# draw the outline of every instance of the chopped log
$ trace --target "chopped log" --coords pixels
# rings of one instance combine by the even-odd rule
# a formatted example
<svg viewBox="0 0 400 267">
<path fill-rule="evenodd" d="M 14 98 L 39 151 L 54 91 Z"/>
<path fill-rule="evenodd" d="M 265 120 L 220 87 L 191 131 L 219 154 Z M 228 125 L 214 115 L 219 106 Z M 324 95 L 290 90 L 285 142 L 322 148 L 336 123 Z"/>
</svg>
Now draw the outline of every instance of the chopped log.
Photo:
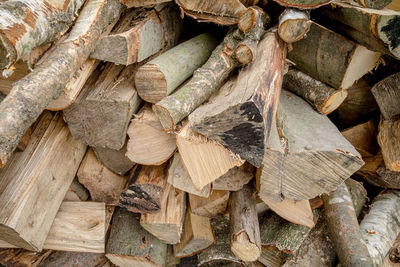
<svg viewBox="0 0 400 267">
<path fill-rule="evenodd" d="M 206 186 L 229 171 L 232 167 L 240 166 L 244 163 L 241 159 L 223 146 L 216 142 L 208 139 L 201 135 L 196 133 L 189 129 L 188 124 L 186 124 L 180 131 L 177 136 L 177 140 L 176 141 L 182 161 L 182 163 L 187 171 L 196 189 L 201 190 Z"/>
<path fill-rule="evenodd" d="M 310 28 L 311 23 L 309 15 L 306 11 L 291 8 L 287 8 L 279 17 L 278 35 L 281 39 L 287 43 L 292 43 L 300 40 L 306 35 Z"/>
<path fill-rule="evenodd" d="M 284 70 L 284 66 L 286 51 L 284 44 L 279 40 L 276 34 L 272 32 L 268 32 L 262 38 L 257 49 L 257 57 L 254 62 L 247 66 L 239 72 L 237 79 L 230 80 L 222 87 L 217 96 L 213 98 L 210 102 L 200 107 L 189 116 L 189 127 L 193 130 L 209 138 L 218 142 L 255 166 L 259 167 L 262 163 L 262 159 L 272 124 L 274 120 L 278 102 Z"/>
<path fill-rule="evenodd" d="M 159 166 L 137 166 L 131 173 L 131 178 L 128 187 L 120 194 L 119 201 L 119 206 L 123 207 L 132 212 L 141 213 L 156 213 L 160 211 L 164 194 L 164 190 L 166 189 L 167 183 L 166 164 Z"/>
<path fill-rule="evenodd" d="M 0 211 L 0 234 L 3 240 L 13 245 L 30 250 L 40 251 L 42 248 L 58 209 L 74 177 L 87 147 L 80 142 L 72 138 L 65 124 L 59 114 L 53 116 L 46 112 L 41 118 L 33 134 L 25 151 L 14 155 L 0 173 L 0 206 L 4 207 Z"/>
<path fill-rule="evenodd" d="M 125 141 L 125 145 L 119 150 L 109 149 L 110 148 L 94 147 L 92 148 L 98 160 L 105 166 L 110 170 L 117 174 L 123 175 L 129 171 L 136 164 L 130 160 L 126 157 L 127 147 L 127 141 Z"/>
<path fill-rule="evenodd" d="M 292 92 L 300 96 L 316 109 L 319 113 L 327 115 L 337 109 L 343 102 L 346 98 L 348 94 L 347 90 L 337 90 L 319 81 L 314 79 L 306 74 L 300 71 L 293 69 L 291 69 L 284 75 L 283 80 L 283 88 Z"/>
<path fill-rule="evenodd" d="M 255 191 L 250 185 L 245 185 L 242 189 L 231 193 L 229 201 L 230 229 L 230 233 L 231 237 L 230 246 L 233 253 L 236 257 L 246 262 L 252 262 L 257 260 L 261 254 L 261 247 L 260 230 L 256 208 L 256 201 L 254 195 Z"/>
<path fill-rule="evenodd" d="M 331 86 L 336 89 L 346 89 L 353 85 L 354 82 L 373 69 L 377 65 L 380 54 L 376 52 L 371 51 L 316 23 L 312 22 L 306 37 L 297 42 L 293 43 L 293 50 L 288 53 L 288 58 L 296 64 L 296 68 L 316 79 Z"/>
<path fill-rule="evenodd" d="M 191 78 L 187 83 L 172 94 L 164 98 L 152 107 L 166 131 L 176 128 L 176 124 L 180 122 L 211 96 L 223 83 L 234 69 L 240 65 L 235 56 L 236 47 L 243 41 L 250 39 L 258 43 L 263 33 L 267 18 L 265 13 L 260 8 L 249 8 L 243 13 L 243 17 L 251 15 L 252 20 L 244 25 L 250 24 L 245 33 L 238 29 L 229 32 L 223 41 L 215 48 L 210 57 L 204 65 L 196 70 Z"/>
<path fill-rule="evenodd" d="M 201 216 L 212 218 L 221 216 L 225 214 L 227 209 L 229 199 L 230 191 L 223 191 L 213 190 L 208 198 L 200 197 L 189 193 L 189 200 L 190 206 L 192 213 Z"/>
<path fill-rule="evenodd" d="M 179 243 L 181 236 L 185 214 L 186 208 L 186 197 L 185 192 L 176 189 L 171 185 L 167 184 L 162 198 L 161 205 L 161 209 L 159 213 L 153 214 L 148 214 L 144 213 L 141 215 L 140 222 L 141 226 L 159 239 L 169 244 L 175 244 Z"/>
<path fill-rule="evenodd" d="M 103 37 L 98 43 L 95 49 L 90 56 L 92 58 L 124 65 L 129 65 L 136 62 L 140 62 L 153 55 L 165 48 L 171 47 L 177 44 L 181 31 L 182 25 L 177 9 L 170 5 L 165 5 L 158 10 L 133 9 L 122 17 L 119 24 L 110 35 Z M 123 3 L 127 1 L 120 1 Z"/>
<path fill-rule="evenodd" d="M 80 9 L 84 2 L 79 0 L 71 1 L 61 0 L 63 1 L 37 2 L 14 1 L 1 3 L 0 11 L 0 15 L 3 19 L 0 23 L 0 33 L 1 37 L 0 50 L 0 69 L 10 68 L 19 58 L 28 56 L 33 49 L 43 44 L 52 42 L 65 33 L 73 23 Z"/>
<path fill-rule="evenodd" d="M 149 105 L 145 105 L 138 113 L 129 125 L 127 132 L 129 139 L 127 145 L 127 151 L 126 155 L 130 160 L 139 164 L 148 165 L 160 165 L 167 161 L 172 156 L 176 149 L 176 139 L 174 134 L 165 132 L 158 118 Z"/>
<path fill-rule="evenodd" d="M 382 115 L 386 119 L 391 119 L 400 114 L 400 109 L 398 104 L 400 100 L 399 86 L 400 80 L 400 73 L 395 74 L 391 75 L 377 83 L 370 89 L 378 105 Z"/>
<path fill-rule="evenodd" d="M 121 267 L 137 266 L 156 267 L 160 267 L 164 266 L 166 259 L 167 245 L 149 233 L 140 226 L 138 215 L 125 210 L 121 208 L 117 208 L 113 217 L 110 237 L 107 244 L 106 251 L 106 257 L 114 264 Z"/>
<path fill-rule="evenodd" d="M 48 257 L 52 252 L 51 250 L 45 250 L 41 252 L 35 252 L 27 251 L 23 249 L 17 249 L 13 248 L 11 249 L 7 249 L 0 251 L 0 264 L 4 266 L 32 267 L 36 267 Z"/>
<path fill-rule="evenodd" d="M 151 7 L 151 6 L 166 2 L 173 1 L 171 0 L 121 0 L 121 4 L 122 3 L 129 8 L 134 7 Z"/>
<path fill-rule="evenodd" d="M 377 133 L 373 119 L 368 121 L 357 125 L 348 129 L 341 131 L 342 135 L 352 144 L 361 155 L 363 157 L 371 157 L 377 153 L 378 147 L 376 139 Z"/>
<path fill-rule="evenodd" d="M 68 190 L 64 198 L 64 201 L 86 201 L 89 199 L 90 195 L 87 189 L 78 181 L 77 177 L 75 177 Z"/>
<path fill-rule="evenodd" d="M 400 195 L 399 191 L 393 190 L 389 190 L 378 195 L 375 199 L 369 212 L 360 223 L 361 233 L 373 262 L 374 266 L 381 266 L 386 255 L 394 243 L 400 231 Z"/>
<path fill-rule="evenodd" d="M 188 209 L 186 213 L 185 222 L 184 221 L 183 231 L 180 242 L 173 246 L 174 252 L 175 257 L 188 257 L 197 254 L 213 245 L 215 242 L 215 238 L 211 223 L 209 218 L 200 216 L 194 214 Z"/>
<path fill-rule="evenodd" d="M 93 201 L 103 202 L 109 205 L 118 205 L 120 196 L 124 189 L 127 182 L 127 177 L 121 176 L 114 173 L 107 169 L 96 157 L 92 149 L 89 148 L 79 168 L 77 175 L 80 183 L 84 185 L 88 190 Z"/>
<path fill-rule="evenodd" d="M 282 6 L 294 8 L 303 9 L 314 9 L 321 6 L 329 4 L 332 1 L 328 0 L 300 0 L 302 1 L 294 0 L 273 0 L 276 2 L 280 5 Z"/>
<path fill-rule="evenodd" d="M 387 120 L 381 119 L 379 126 L 378 143 L 382 150 L 382 153 L 386 168 L 392 171 L 400 171 L 400 137 L 398 133 L 400 128 L 400 120 Z"/>
<path fill-rule="evenodd" d="M 73 252 L 55 251 L 41 263 L 38 267 L 43 267 L 66 266 L 92 266 L 101 267 L 107 262 L 107 258 L 103 254 L 99 253 L 89 253 Z"/>
<path fill-rule="evenodd" d="M 213 50 L 217 45 L 217 40 L 210 33 L 204 33 L 193 38 L 176 46 L 155 58 L 139 68 L 135 78 L 135 86 L 140 97 L 144 100 L 151 103 L 155 103 L 161 100 L 166 96 L 170 95 L 175 89 L 194 73 L 193 72 L 204 64 L 210 56 Z"/>
<path fill-rule="evenodd" d="M 241 189 L 244 185 L 249 183 L 250 180 L 254 177 L 253 173 L 255 168 L 250 164 L 246 162 L 241 167 L 235 167 L 231 169 L 225 174 L 220 177 L 213 182 L 212 185 L 213 190 L 214 190 L 237 191 Z"/>
<path fill-rule="evenodd" d="M 13 85 L 13 88 L 10 93 L 0 104 L 0 167 L 3 167 L 17 146 L 20 140 L 27 129 L 39 116 L 52 99 L 56 99 L 61 93 L 67 83 L 86 60 L 90 52 L 93 50 L 97 40 L 101 34 L 119 15 L 122 5 L 116 0 L 89 0 L 83 8 L 74 26 L 65 40 L 59 44 L 47 58 L 47 59 L 37 66 L 34 71 Z"/>
<path fill-rule="evenodd" d="M 231 25 L 237 23 L 240 15 L 244 10 L 246 10 L 244 5 L 238 0 L 224 0 L 216 2 L 208 0 L 199 2 L 194 0 L 177 0 L 176 2 L 179 6 L 187 15 L 196 19 L 202 22 L 211 22 L 224 25 Z"/>
<path fill-rule="evenodd" d="M 329 235 L 334 245 L 336 252 L 338 255 L 341 266 L 347 267 L 356 266 L 373 266 L 372 260 L 365 244 L 362 240 L 362 236 L 360 230 L 360 228 L 349 191 L 345 183 L 343 183 L 334 192 L 329 195 L 325 194 L 323 195 L 325 215 L 328 226 Z"/>
<path fill-rule="evenodd" d="M 312 229 L 315 225 L 314 218 L 309 200 L 294 201 L 289 199 L 284 198 L 281 202 L 277 202 L 267 201 L 265 202 L 269 208 L 281 217 L 292 223 L 301 225 Z"/>
<path fill-rule="evenodd" d="M 264 158 L 263 165 L 258 171 L 258 178 L 260 182 L 259 197 L 265 201 L 281 202 L 282 197 L 294 200 L 310 199 L 322 194 L 335 190 L 340 184 L 354 173 L 364 164 L 359 153 L 355 149 L 341 134 L 335 126 L 327 117 L 316 112 L 301 98 L 287 91 L 282 91 L 277 116 L 277 123 L 281 137 L 279 137 L 277 129 L 272 131 Z"/>
<path fill-rule="evenodd" d="M 168 172 L 168 183 L 172 185 L 178 189 L 198 196 L 207 198 L 210 194 L 211 190 L 211 184 L 207 185 L 201 190 L 197 190 L 194 185 L 189 175 L 182 164 L 180 156 L 178 152 L 176 152 L 169 167 Z"/>
<path fill-rule="evenodd" d="M 126 139 L 126 133 L 130 119 L 137 110 L 141 101 L 138 96 L 132 84 L 137 67 L 136 65 L 131 65 L 127 67 L 115 65 L 111 63 L 108 63 L 99 78 L 97 72 L 93 73 L 93 79 L 91 78 L 76 101 L 68 108 L 63 111 L 64 117 L 74 138 L 79 139 L 91 146 L 95 146 L 105 147 L 118 150 L 122 148 Z"/>
</svg>

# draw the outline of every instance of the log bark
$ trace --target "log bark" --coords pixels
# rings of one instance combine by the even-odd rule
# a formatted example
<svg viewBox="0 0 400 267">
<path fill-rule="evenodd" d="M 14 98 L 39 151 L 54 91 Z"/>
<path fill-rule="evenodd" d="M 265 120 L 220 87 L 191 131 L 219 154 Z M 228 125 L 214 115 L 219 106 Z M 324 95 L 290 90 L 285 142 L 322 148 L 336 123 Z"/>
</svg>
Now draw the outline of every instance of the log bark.
<svg viewBox="0 0 400 267">
<path fill-rule="evenodd" d="M 228 33 L 223 42 L 216 47 L 205 64 L 194 72 L 193 76 L 187 83 L 174 93 L 166 97 L 153 106 L 153 109 L 159 118 L 161 123 L 166 130 L 170 130 L 175 128 L 176 124 L 180 122 L 211 96 L 221 85 L 227 78 L 231 71 L 240 65 L 236 58 L 234 53 L 238 44 L 247 39 L 251 39 L 257 42 L 259 41 L 264 31 L 263 29 L 266 22 L 266 15 L 260 8 L 249 8 L 243 16 L 249 13 L 252 14 L 255 20 L 246 32 L 237 29 Z"/>
<path fill-rule="evenodd" d="M 300 40 L 306 35 L 310 28 L 311 23 L 309 15 L 306 11 L 302 11 L 297 9 L 288 8 L 280 15 L 279 19 L 278 34 L 281 39 L 287 43 L 292 43 Z"/>
<path fill-rule="evenodd" d="M 387 6 L 393 1 L 391 0 L 355 0 L 364 7 L 374 9 L 382 9 Z"/>
<path fill-rule="evenodd" d="M 182 23 L 178 16 L 178 9 L 171 5 L 165 5 L 154 10 L 137 9 L 133 9 L 122 17 L 119 24 L 113 32 L 113 33 L 100 39 L 95 49 L 90 56 L 92 58 L 124 65 L 129 65 L 136 62 L 140 62 L 162 50 L 176 45 L 182 30 Z"/>
<path fill-rule="evenodd" d="M 129 137 L 126 156 L 132 161 L 139 164 L 148 165 L 160 165 L 166 162 L 173 154 L 177 148 L 175 135 L 171 133 L 165 132 L 158 118 L 149 105 L 145 105 L 138 113 L 131 122 L 128 128 L 127 133 Z"/>
<path fill-rule="evenodd" d="M 382 150 L 382 153 L 386 168 L 392 171 L 400 171 L 400 139 L 399 132 L 400 124 L 400 120 L 387 120 L 381 119 L 379 126 L 378 143 Z"/>
<path fill-rule="evenodd" d="M 277 116 L 277 128 L 272 131 L 264 158 L 263 165 L 258 171 L 258 177 L 260 186 L 259 195 L 262 200 L 280 202 L 283 197 L 297 201 L 298 200 L 310 199 L 322 194 L 334 190 L 364 164 L 359 153 L 355 149 L 341 134 L 334 124 L 325 116 L 318 113 L 302 99 L 287 91 L 282 91 Z"/>
<path fill-rule="evenodd" d="M 396 73 L 387 77 L 374 85 L 371 89 L 372 94 L 373 94 L 376 101 L 382 114 L 385 119 L 392 119 L 400 114 L 400 108 L 397 104 L 399 103 L 400 99 L 399 87 L 400 79 L 400 73 Z"/>
<path fill-rule="evenodd" d="M 273 0 L 276 2 L 280 5 L 282 6 L 294 8 L 303 9 L 314 9 L 324 5 L 326 5 L 328 4 L 332 1 L 328 0 Z"/>
<path fill-rule="evenodd" d="M 89 253 L 71 252 L 57 251 L 54 252 L 42 262 L 39 266 L 40 267 L 66 266 L 87 266 L 102 267 L 107 262 L 107 258 L 103 254 L 99 253 Z"/>
<path fill-rule="evenodd" d="M 56 47 L 46 60 L 36 67 L 34 71 L 16 83 L 8 96 L 0 103 L 0 167 L 4 166 L 29 126 L 36 120 L 51 100 L 56 99 L 61 93 L 68 81 L 72 78 L 74 74 L 83 64 L 94 47 L 98 39 L 102 33 L 120 14 L 121 8 L 119 1 L 115 0 L 90 0 L 81 11 L 80 16 L 66 39 Z"/>
<path fill-rule="evenodd" d="M 135 86 L 140 97 L 144 100 L 151 103 L 155 103 L 161 100 L 166 96 L 170 95 L 174 90 L 193 74 L 193 72 L 205 63 L 217 45 L 217 40 L 210 33 L 204 33 L 193 38 L 176 46 L 155 58 L 139 68 L 135 78 Z"/>
<path fill-rule="evenodd" d="M 221 216 L 225 214 L 227 209 L 229 199 L 230 191 L 223 191 L 213 190 L 208 198 L 200 197 L 189 193 L 189 201 L 192 213 L 200 216 L 212 218 Z"/>
<path fill-rule="evenodd" d="M 173 0 L 121 0 L 121 4 L 122 3 L 129 8 L 134 7 L 152 7 L 152 6 L 166 2 L 169 2 Z"/>
<path fill-rule="evenodd" d="M 23 249 L 16 249 L 12 248 L 10 249 L 5 249 L 0 252 L 0 264 L 7 267 L 9 266 L 28 267 L 36 267 L 48 257 L 52 252 L 51 250 L 47 250 L 40 252 L 35 252 L 27 251 Z"/>
<path fill-rule="evenodd" d="M 316 79 L 331 86 L 336 89 L 347 89 L 356 81 L 371 70 L 377 65 L 380 54 L 369 50 L 320 25 L 313 22 L 310 27 L 310 30 L 305 38 L 297 42 L 293 43 L 293 50 L 288 53 L 288 58 L 296 64 L 296 68 Z"/>
<path fill-rule="evenodd" d="M 88 190 L 93 201 L 102 202 L 106 203 L 108 205 L 118 205 L 120 196 L 124 189 L 127 182 L 127 177 L 121 176 L 114 173 L 107 169 L 96 157 L 92 149 L 90 147 L 82 161 L 77 174 L 80 183 L 84 185 Z"/>
<path fill-rule="evenodd" d="M 158 267 L 164 266 L 166 259 L 167 245 L 149 233 L 140 226 L 138 215 L 117 207 L 113 218 L 110 236 L 106 249 L 106 257 L 114 264 L 122 267 L 135 266 Z"/>
<path fill-rule="evenodd" d="M 30 55 L 31 51 L 35 48 L 43 44 L 52 42 L 65 33 L 73 23 L 81 7 L 85 1 L 80 0 L 68 1 L 63 0 L 61 1 L 37 2 L 35 1 L 13 1 L 1 3 L 0 11 L 0 17 L 4 18 L 0 22 L 0 34 L 1 38 L 0 49 L 0 69 L 10 68 L 17 60 Z"/>
<path fill-rule="evenodd" d="M 261 249 L 260 228 L 256 208 L 256 201 L 253 195 L 255 191 L 251 186 L 245 185 L 241 190 L 231 193 L 229 201 L 230 229 L 231 240 L 230 245 L 233 254 L 238 258 L 246 262 L 252 262 L 257 260 L 261 254 Z"/>
<path fill-rule="evenodd" d="M 254 176 L 254 172 L 255 168 L 249 163 L 245 163 L 239 167 L 235 167 L 231 169 L 225 174 L 220 177 L 213 182 L 212 185 L 213 190 L 214 190 L 237 191 L 241 189 L 244 185 L 249 183 Z"/>
<path fill-rule="evenodd" d="M 346 98 L 348 94 L 347 90 L 337 90 L 319 81 L 300 71 L 293 69 L 291 69 L 284 75 L 283 80 L 283 88 L 292 92 L 301 97 L 305 100 L 316 109 L 319 113 L 327 115 L 337 109 L 343 102 Z"/>
<path fill-rule="evenodd" d="M 78 181 L 77 177 L 75 177 L 68 190 L 64 198 L 64 201 L 86 201 L 89 199 L 90 195 L 87 189 Z"/>
<path fill-rule="evenodd" d="M 128 186 L 122 193 L 119 198 L 119 206 L 123 207 L 132 212 L 141 213 L 155 213 L 160 212 L 162 201 L 167 184 L 166 164 L 159 166 L 137 166 L 131 173 L 131 178 Z"/>
<path fill-rule="evenodd" d="M 15 154 L 0 173 L 1 180 L 0 189 L 0 204 L 3 208 L 0 212 L 0 234 L 3 240 L 9 243 L 29 250 L 40 251 L 42 248 L 58 209 L 74 177 L 86 150 L 86 146 L 80 142 L 72 138 L 65 124 L 59 114 L 53 115 L 46 112 L 41 118 L 24 152 Z"/>
<path fill-rule="evenodd" d="M 262 159 L 266 145 L 275 116 L 280 93 L 284 69 L 284 62 L 286 54 L 285 45 L 278 38 L 276 34 L 272 32 L 268 32 L 262 38 L 258 45 L 257 56 L 255 61 L 240 71 L 238 77 L 230 80 L 223 86 L 217 95 L 206 104 L 199 107 L 189 117 L 189 127 L 193 130 L 211 139 L 216 141 L 255 166 L 259 167 L 262 163 Z"/>
</svg>

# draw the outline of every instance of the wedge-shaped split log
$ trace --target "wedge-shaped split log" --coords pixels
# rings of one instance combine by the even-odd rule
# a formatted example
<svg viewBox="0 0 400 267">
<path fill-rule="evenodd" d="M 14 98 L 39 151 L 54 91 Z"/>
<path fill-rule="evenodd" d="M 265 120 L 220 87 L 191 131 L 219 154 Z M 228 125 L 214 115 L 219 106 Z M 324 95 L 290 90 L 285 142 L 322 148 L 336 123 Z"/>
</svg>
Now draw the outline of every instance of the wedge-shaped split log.
<svg viewBox="0 0 400 267">
<path fill-rule="evenodd" d="M 359 153 L 355 149 L 341 134 L 334 124 L 325 116 L 313 110 L 311 106 L 299 97 L 287 91 L 282 91 L 277 114 L 277 128 L 272 131 L 264 157 L 262 167 L 258 169 L 258 176 L 260 187 L 259 194 L 260 198 L 266 201 L 280 202 L 283 197 L 294 200 L 311 199 L 319 195 L 333 191 L 364 164 Z"/>
<path fill-rule="evenodd" d="M 212 183 L 213 190 L 237 191 L 245 185 L 249 183 L 254 176 L 254 170 L 255 170 L 254 166 L 246 162 L 242 166 L 233 168 Z"/>
<path fill-rule="evenodd" d="M 225 191 L 213 190 L 208 198 L 196 196 L 198 195 L 189 194 L 189 201 L 192 213 L 201 216 L 208 217 L 212 218 L 221 216 L 225 214 L 228 206 L 230 191 Z"/>
</svg>

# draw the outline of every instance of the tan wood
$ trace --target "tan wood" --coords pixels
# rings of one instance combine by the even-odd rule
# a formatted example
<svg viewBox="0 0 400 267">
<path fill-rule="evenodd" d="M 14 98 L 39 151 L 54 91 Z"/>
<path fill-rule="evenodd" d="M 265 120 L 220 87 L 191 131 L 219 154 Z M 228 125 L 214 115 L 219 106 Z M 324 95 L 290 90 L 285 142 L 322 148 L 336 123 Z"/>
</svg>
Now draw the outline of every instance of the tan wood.
<svg viewBox="0 0 400 267">
<path fill-rule="evenodd" d="M 306 11 L 304 11 L 297 9 L 288 8 L 280 15 L 279 19 L 278 34 L 280 38 L 284 41 L 288 43 L 292 43 L 300 40 L 306 35 L 309 30 L 311 23 L 309 15 Z"/>
<path fill-rule="evenodd" d="M 246 162 L 242 166 L 233 168 L 212 183 L 213 190 L 214 190 L 237 191 L 241 189 L 244 185 L 249 183 L 249 182 L 254 176 L 253 174 L 255 169 L 252 165 Z"/>
<path fill-rule="evenodd" d="M 373 119 L 368 121 L 357 125 L 348 129 L 341 131 L 343 135 L 356 149 L 360 153 L 362 157 L 371 157 L 377 153 L 378 147 L 376 139 L 377 133 L 375 125 Z"/>
<path fill-rule="evenodd" d="M 78 181 L 77 177 L 75 177 L 68 190 L 64 198 L 64 201 L 87 201 L 90 196 L 90 195 L 87 189 Z"/>
<path fill-rule="evenodd" d="M 400 78 L 400 72 L 395 74 L 391 75 L 380 81 L 374 85 L 371 89 L 371 91 L 374 96 L 375 100 L 376 100 L 382 114 L 385 119 L 390 119 L 395 117 L 400 114 L 400 109 L 398 103 L 400 100 L 399 86 Z"/>
<path fill-rule="evenodd" d="M 189 201 L 192 213 L 197 215 L 211 218 L 220 216 L 225 214 L 228 204 L 229 197 L 230 193 L 229 191 L 225 191 L 213 190 L 208 198 L 200 197 L 189 193 Z"/>
<path fill-rule="evenodd" d="M 382 153 L 386 168 L 392 171 L 400 171 L 400 140 L 399 136 L 400 120 L 385 120 L 382 118 L 379 125 L 378 143 L 382 150 Z"/>
<path fill-rule="evenodd" d="M 40 252 L 33 252 L 22 249 L 14 248 L 9 249 L 5 249 L 0 251 L 0 262 L 3 266 L 7 266 L 30 267 L 36 267 L 40 265 L 52 252 L 51 250 L 47 250 Z"/>
</svg>

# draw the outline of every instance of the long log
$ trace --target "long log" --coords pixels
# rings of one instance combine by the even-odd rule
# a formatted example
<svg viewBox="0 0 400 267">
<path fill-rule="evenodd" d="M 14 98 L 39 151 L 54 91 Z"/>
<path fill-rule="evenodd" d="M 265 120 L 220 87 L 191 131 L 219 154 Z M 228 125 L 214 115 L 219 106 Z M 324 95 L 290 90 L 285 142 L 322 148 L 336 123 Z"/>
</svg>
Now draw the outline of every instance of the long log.
<svg viewBox="0 0 400 267">
<path fill-rule="evenodd" d="M 72 78 L 74 74 L 83 64 L 92 50 L 93 50 L 98 39 L 102 33 L 119 15 L 121 11 L 121 4 L 116 0 L 89 0 L 82 10 L 79 17 L 67 38 L 56 47 L 46 60 L 36 67 L 34 71 L 13 85 L 13 88 L 10 93 L 0 104 L 0 167 L 3 167 L 17 146 L 20 140 L 27 129 L 38 117 L 46 107 L 50 101 L 57 98 L 61 93 L 68 81 Z"/>
<path fill-rule="evenodd" d="M 398 104 L 400 100 L 399 86 L 400 80 L 400 73 L 396 73 L 387 77 L 374 85 L 371 89 L 372 94 L 373 94 L 376 101 L 382 114 L 385 119 L 390 119 L 395 117 L 400 114 L 400 108 Z"/>
</svg>

